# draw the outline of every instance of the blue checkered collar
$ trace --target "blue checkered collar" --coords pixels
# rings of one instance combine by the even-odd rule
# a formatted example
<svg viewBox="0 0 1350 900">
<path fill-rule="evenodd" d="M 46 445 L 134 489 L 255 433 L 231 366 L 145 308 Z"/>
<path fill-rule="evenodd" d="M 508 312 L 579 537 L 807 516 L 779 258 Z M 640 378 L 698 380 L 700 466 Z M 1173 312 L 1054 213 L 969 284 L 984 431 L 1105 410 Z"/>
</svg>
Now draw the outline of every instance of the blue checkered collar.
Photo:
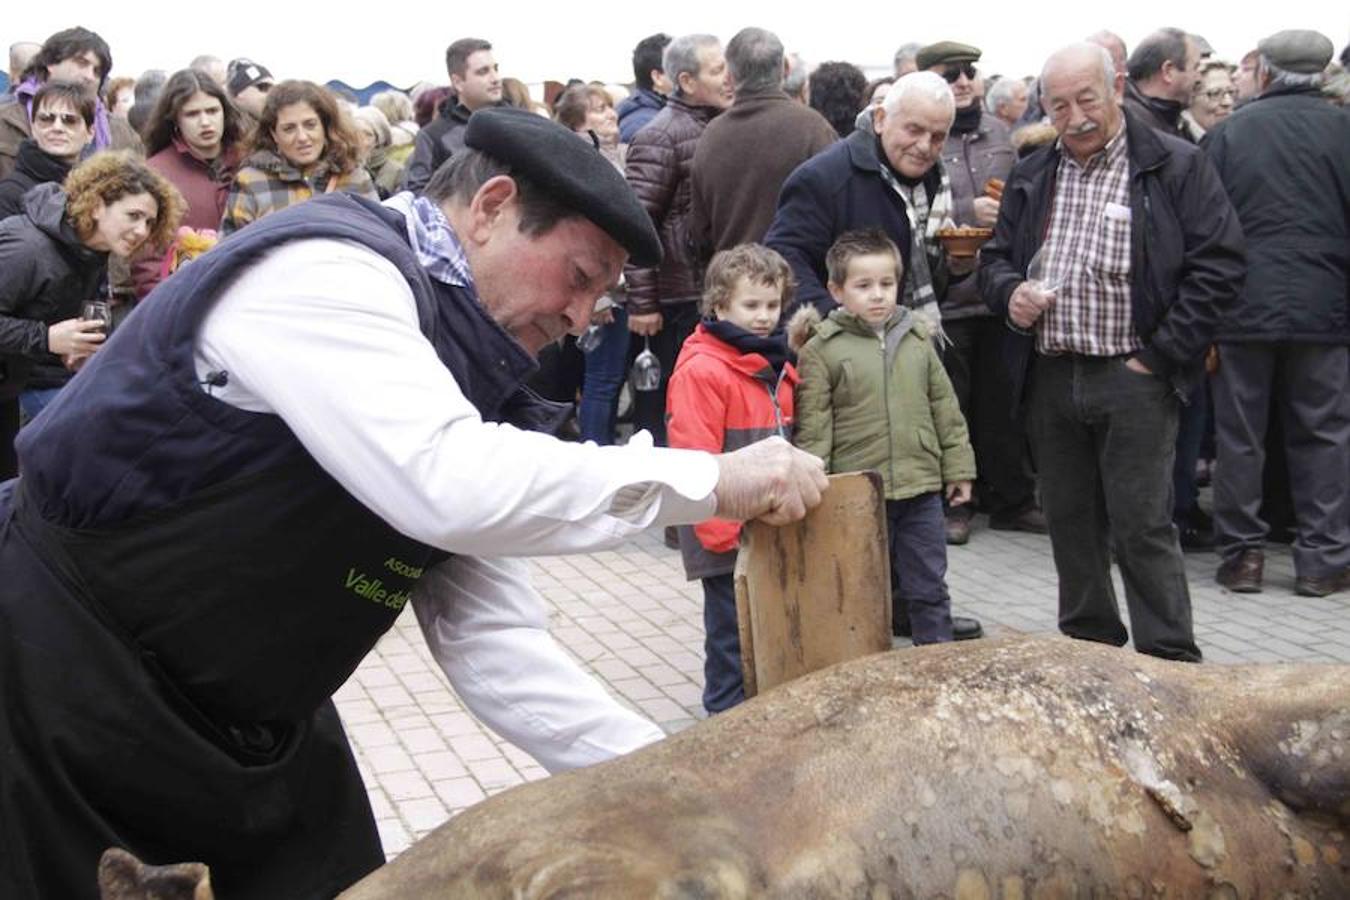
<svg viewBox="0 0 1350 900">
<path fill-rule="evenodd" d="M 420 263 L 435 280 L 475 292 L 474 282 L 463 247 L 445 215 L 435 203 L 424 197 L 416 196 L 410 192 L 401 192 L 384 201 L 384 205 L 403 214 L 406 221 L 410 244 Z"/>
</svg>

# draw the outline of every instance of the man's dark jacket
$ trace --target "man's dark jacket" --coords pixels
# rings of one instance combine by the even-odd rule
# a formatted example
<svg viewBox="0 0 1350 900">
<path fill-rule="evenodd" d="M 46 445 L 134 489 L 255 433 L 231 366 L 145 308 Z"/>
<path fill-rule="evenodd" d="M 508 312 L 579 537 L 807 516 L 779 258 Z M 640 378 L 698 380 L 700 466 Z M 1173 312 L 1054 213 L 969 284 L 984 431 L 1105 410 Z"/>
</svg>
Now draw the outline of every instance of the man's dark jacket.
<svg viewBox="0 0 1350 900">
<path fill-rule="evenodd" d="M 898 245 L 907 272 L 910 264 L 911 235 L 903 200 L 882 180 L 877 134 L 859 129 L 799 166 L 784 183 L 775 217 L 763 241 L 786 258 L 797 280 L 796 303 L 812 303 L 825 315 L 836 305 L 827 289 L 826 254 L 833 242 L 847 230 L 879 228 Z M 945 293 L 947 276 L 945 264 L 933 269 L 933 288 L 940 299 Z M 939 186 L 941 174 L 937 164 L 926 174 L 924 182 L 931 195 Z"/>
<path fill-rule="evenodd" d="M 1248 242 L 1248 275 L 1243 292 L 1219 320 L 1218 341 L 1289 341 L 1329 344 L 1350 344 L 1350 110 L 1332 105 L 1316 88 L 1275 90 L 1255 99 L 1210 130 L 1201 145 L 1212 161 L 1235 208 Z"/>
<path fill-rule="evenodd" d="M 1211 164 L 1197 147 L 1156 131 L 1127 109 L 1124 115 L 1127 130 L 1131 221 L 1131 305 L 1134 328 L 1144 346 L 1136 357 L 1182 397 L 1188 397 L 1200 371 L 1203 354 L 1213 338 L 1221 314 L 1235 301 L 1245 274 L 1243 234 L 1236 215 Z M 994 238 L 982 248 L 979 284 L 986 302 L 996 315 L 1007 319 L 1010 295 L 1025 279 L 1026 267 L 1041 244 L 1047 229 L 1060 157 L 1058 142 L 1031 155 L 1014 166 L 1004 192 Z M 1034 350 L 1034 336 L 1016 335 L 1005 343 L 1014 399 L 1020 404 Z"/>
<path fill-rule="evenodd" d="M 692 195 L 690 175 L 696 146 L 708 123 L 721 111 L 717 108 L 689 105 L 677 95 L 654 117 L 629 146 L 625 164 L 625 177 L 648 213 L 661 239 L 663 254 L 662 262 L 656 268 L 629 266 L 625 268 L 629 314 L 648 314 L 660 311 L 661 307 L 699 301 L 702 292 L 692 259 L 689 237 L 689 221 Z"/>
<path fill-rule="evenodd" d="M 420 194 L 439 166 L 464 147 L 464 132 L 472 112 L 458 100 L 457 94 L 450 94 L 442 102 L 438 109 L 438 115 L 417 134 L 413 152 L 406 167 L 402 188 Z"/>
<path fill-rule="evenodd" d="M 1126 109 L 1134 113 L 1147 125 L 1166 134 L 1191 142 L 1181 116 L 1184 108 L 1180 102 L 1151 96 L 1144 94 L 1133 80 L 1126 79 L 1124 103 Z"/>
<path fill-rule="evenodd" d="M 638 132 L 649 123 L 666 104 L 667 98 L 653 90 L 640 88 L 633 94 L 621 101 L 617 109 L 620 133 L 620 142 L 626 144 L 631 143 Z"/>
<path fill-rule="evenodd" d="M 692 171 L 693 202 L 691 232 L 701 268 L 714 253 L 747 242 L 762 242 L 775 214 L 779 193 L 785 180 L 801 164 L 838 140 L 835 130 L 819 112 L 789 98 L 780 88 L 737 95 L 733 106 L 708 125 L 695 152 Z M 746 148 L 754 148 L 753 159 L 747 159 Z"/>
</svg>

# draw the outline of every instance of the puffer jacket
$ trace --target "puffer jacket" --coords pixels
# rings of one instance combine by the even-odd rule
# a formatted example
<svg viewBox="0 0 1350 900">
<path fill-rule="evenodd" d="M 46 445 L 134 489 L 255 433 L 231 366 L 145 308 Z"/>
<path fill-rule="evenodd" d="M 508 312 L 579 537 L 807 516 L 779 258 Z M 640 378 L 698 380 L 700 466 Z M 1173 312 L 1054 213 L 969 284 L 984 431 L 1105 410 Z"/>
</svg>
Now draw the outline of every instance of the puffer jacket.
<svg viewBox="0 0 1350 900">
<path fill-rule="evenodd" d="M 951 133 L 944 144 L 942 157 L 952 190 L 952 217 L 958 226 L 975 226 L 974 201 L 985 193 L 984 187 L 992 177 L 1006 182 L 1016 158 L 1008 126 L 991 113 L 982 112 L 977 130 L 966 134 Z M 982 298 L 976 278 L 965 278 L 951 283 L 940 303 L 943 320 L 953 320 L 992 315 Z"/>
<path fill-rule="evenodd" d="M 835 308 L 822 323 L 814 306 L 800 309 L 789 328 L 800 348 L 798 365 L 800 381 L 796 398 L 796 445 L 824 460 L 828 473 L 876 470 L 882 475 L 886 499 L 903 499 L 941 490 L 947 484 L 976 478 L 975 458 L 959 403 L 925 326 L 906 308 L 897 308 L 880 333 L 845 308 Z"/>
<path fill-rule="evenodd" d="M 731 452 L 777 434 L 790 439 L 794 416 L 794 389 L 798 382 L 796 369 L 788 362 L 778 376 L 765 357 L 757 353 L 744 353 L 715 336 L 700 323 L 682 347 L 671 376 L 667 393 L 667 431 L 669 447 L 702 450 L 712 453 Z M 714 517 L 682 533 L 681 548 L 686 574 L 690 580 L 732 573 L 742 523 Z"/>
<path fill-rule="evenodd" d="M 320 163 L 308 177 L 281 156 L 266 150 L 259 150 L 250 155 L 237 173 L 229 192 L 219 230 L 223 237 L 268 214 L 309 199 L 315 195 L 339 190 L 378 201 L 378 194 L 367 171 L 359 166 L 350 172 L 331 177 L 327 163 Z"/>
<path fill-rule="evenodd" d="M 638 132 L 648 124 L 666 104 L 667 98 L 653 90 L 640 88 L 623 100 L 616 109 L 620 130 L 620 143 L 630 144 Z"/>
<path fill-rule="evenodd" d="M 652 268 L 626 266 L 625 272 L 629 301 L 629 315 L 658 312 L 664 306 L 697 301 L 702 293 L 691 258 L 689 232 L 692 198 L 691 170 L 695 149 L 704 129 L 720 110 L 712 107 L 691 106 L 675 95 L 629 145 L 625 166 L 625 176 L 649 215 L 661 238 L 664 253 L 660 266 Z"/>
<path fill-rule="evenodd" d="M 65 216 L 66 196 L 59 184 L 49 183 L 35 186 L 24 198 L 24 212 L 0 222 L 0 368 L 0 399 L 11 399 L 27 386 L 59 386 L 69 376 L 58 358 L 47 351 L 48 326 L 78 316 L 85 301 L 95 299 L 106 268 L 107 254 L 86 248 Z M 39 383 L 33 370 L 39 365 L 56 371 L 56 384 Z"/>
<path fill-rule="evenodd" d="M 1246 237 L 1248 272 L 1246 283 L 1236 302 L 1222 313 L 1215 339 L 1220 342 L 1286 341 L 1322 344 L 1350 344 L 1350 111 L 1330 104 L 1316 88 L 1272 90 L 1249 102 L 1210 131 L 1200 145 L 1216 167 Z"/>
</svg>

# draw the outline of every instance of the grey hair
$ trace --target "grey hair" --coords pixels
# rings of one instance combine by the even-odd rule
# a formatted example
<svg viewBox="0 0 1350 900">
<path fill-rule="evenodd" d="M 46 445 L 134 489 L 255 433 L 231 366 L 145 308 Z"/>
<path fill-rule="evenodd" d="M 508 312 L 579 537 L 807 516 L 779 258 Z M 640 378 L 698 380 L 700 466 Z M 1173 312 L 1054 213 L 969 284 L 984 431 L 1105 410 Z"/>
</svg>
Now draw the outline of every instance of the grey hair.
<svg viewBox="0 0 1350 900">
<path fill-rule="evenodd" d="M 915 60 L 918 53 L 924 45 L 917 42 L 910 42 L 900 46 L 895 53 L 893 60 L 893 64 L 895 69 L 899 68 L 902 62 Z"/>
<path fill-rule="evenodd" d="M 781 87 L 783 75 L 784 50 L 782 42 L 773 32 L 757 27 L 747 27 L 738 32 L 728 43 L 726 49 L 726 58 L 737 93 L 763 91 Z"/>
<path fill-rule="evenodd" d="M 1071 50 L 1082 52 L 1090 52 L 1095 54 L 1101 67 L 1101 74 L 1103 81 L 1103 85 L 1107 94 L 1112 93 L 1117 74 L 1112 56 L 1106 48 L 1098 44 L 1090 42 L 1080 42 L 1063 48 L 1051 54 L 1042 69 L 1039 83 L 1043 87 L 1045 83 L 1045 76 L 1051 64 L 1058 57 Z M 1045 97 L 1043 89 L 1040 96 L 1044 103 Z"/>
<path fill-rule="evenodd" d="M 1263 92 L 1278 88 L 1296 88 L 1321 87 L 1326 81 L 1325 72 L 1309 73 L 1296 73 L 1283 69 L 1272 63 L 1265 54 L 1259 54 L 1259 68 L 1270 76 L 1270 83 Z"/>
<path fill-rule="evenodd" d="M 355 109 L 352 113 L 353 119 L 370 124 L 376 135 L 375 149 L 379 149 L 390 146 L 392 138 L 389 121 L 381 110 L 373 106 L 366 106 Z"/>
<path fill-rule="evenodd" d="M 376 93 L 370 100 L 370 104 L 383 112 L 391 124 L 414 120 L 414 109 L 412 101 L 406 94 L 397 90 L 387 90 Z"/>
<path fill-rule="evenodd" d="M 720 45 L 719 38 L 708 34 L 689 34 L 675 38 L 667 46 L 663 55 L 663 70 L 679 91 L 679 75 L 685 72 L 696 77 L 701 67 L 700 55 L 702 50 L 707 47 Z"/>
<path fill-rule="evenodd" d="M 985 99 L 986 109 L 992 113 L 997 113 L 999 106 L 1006 102 L 1011 101 L 1016 88 L 1020 86 L 1026 91 L 1026 86 L 1020 79 L 1004 77 L 997 80 L 993 85 L 988 88 Z"/>
<path fill-rule="evenodd" d="M 1131 80 L 1136 81 L 1147 79 L 1159 73 L 1165 63 L 1170 61 L 1180 69 L 1186 62 L 1188 34 L 1180 29 L 1168 27 L 1157 30 L 1143 39 L 1129 57 L 1127 64 L 1127 74 Z"/>
<path fill-rule="evenodd" d="M 21 72 L 41 50 L 42 44 L 29 41 L 21 41 L 10 45 L 8 59 L 9 69 L 14 72 Z"/>
<path fill-rule="evenodd" d="M 955 101 L 950 87 L 943 77 L 933 72 L 924 71 L 910 73 L 896 80 L 887 94 L 883 106 L 887 117 L 893 117 L 904 100 L 914 96 L 939 103 L 955 111 Z"/>
<path fill-rule="evenodd" d="M 789 96 L 796 97 L 800 96 L 809 76 L 809 66 L 803 58 L 796 53 L 788 55 L 789 67 L 787 74 L 783 79 L 782 88 Z"/>
</svg>

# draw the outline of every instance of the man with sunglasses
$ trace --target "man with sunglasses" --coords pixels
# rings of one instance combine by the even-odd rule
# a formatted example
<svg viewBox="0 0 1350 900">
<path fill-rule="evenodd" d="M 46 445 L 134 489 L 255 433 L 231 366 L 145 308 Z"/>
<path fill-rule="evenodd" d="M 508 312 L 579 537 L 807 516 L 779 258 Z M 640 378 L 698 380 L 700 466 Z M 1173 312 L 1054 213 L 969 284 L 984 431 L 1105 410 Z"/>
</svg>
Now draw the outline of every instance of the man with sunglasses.
<svg viewBox="0 0 1350 900">
<path fill-rule="evenodd" d="M 977 454 L 977 500 L 990 513 L 990 528 L 1045 533 L 1044 517 L 1037 506 L 1024 429 L 1011 414 L 1011 398 L 1000 360 L 1005 328 L 984 303 L 975 278 L 952 282 L 941 304 L 943 327 L 952 344 L 943 353 L 944 365 L 955 390 Z M 985 189 L 991 179 L 1006 181 L 1015 159 L 1010 128 L 995 115 L 984 112 L 975 88 L 980 48 L 952 41 L 944 41 L 923 47 L 916 56 L 920 69 L 941 75 L 950 86 L 955 102 L 955 117 L 941 154 L 952 191 L 951 217 L 958 226 L 994 227 L 1000 202 Z M 949 544 L 964 544 L 969 540 L 973 509 L 968 505 L 952 508 L 947 512 L 946 531 Z"/>
</svg>

